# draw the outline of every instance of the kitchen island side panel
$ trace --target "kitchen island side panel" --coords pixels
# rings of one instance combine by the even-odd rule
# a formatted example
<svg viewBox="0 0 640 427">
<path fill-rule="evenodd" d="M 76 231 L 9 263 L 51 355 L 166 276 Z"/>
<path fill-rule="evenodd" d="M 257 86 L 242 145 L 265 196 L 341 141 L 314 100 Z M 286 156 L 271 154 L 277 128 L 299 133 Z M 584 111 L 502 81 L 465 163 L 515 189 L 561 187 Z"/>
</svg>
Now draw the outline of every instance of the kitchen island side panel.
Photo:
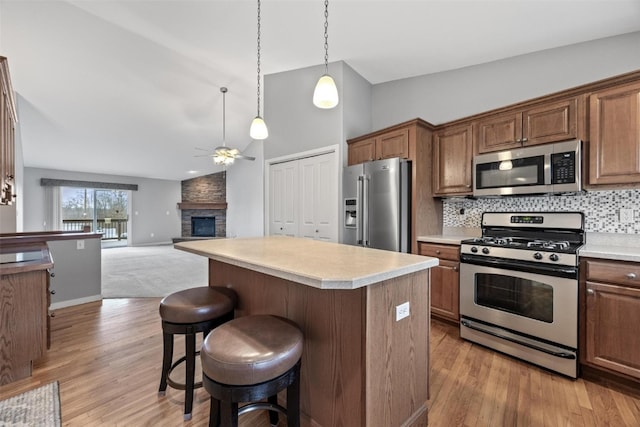
<svg viewBox="0 0 640 427">
<path fill-rule="evenodd" d="M 210 259 L 209 264 L 209 286 L 226 286 L 235 290 L 239 298 L 238 306 L 235 313 L 236 317 L 255 314 L 272 314 L 289 318 L 298 324 L 304 335 L 304 344 L 301 368 L 301 425 L 317 427 L 344 426 L 364 426 L 364 357 L 363 353 L 365 289 L 345 290 L 323 290 Z"/>
<path fill-rule="evenodd" d="M 353 290 L 319 289 L 210 259 L 209 264 L 209 286 L 229 286 L 238 293 L 239 301 L 235 317 L 265 313 L 279 315 L 295 321 L 302 329 L 305 339 L 302 363 L 301 398 L 302 425 L 315 427 L 413 425 L 426 425 L 426 405 L 428 385 L 428 270 L 403 276 Z M 399 322 L 395 322 L 395 305 L 399 302 L 410 301 L 411 315 Z"/>
</svg>

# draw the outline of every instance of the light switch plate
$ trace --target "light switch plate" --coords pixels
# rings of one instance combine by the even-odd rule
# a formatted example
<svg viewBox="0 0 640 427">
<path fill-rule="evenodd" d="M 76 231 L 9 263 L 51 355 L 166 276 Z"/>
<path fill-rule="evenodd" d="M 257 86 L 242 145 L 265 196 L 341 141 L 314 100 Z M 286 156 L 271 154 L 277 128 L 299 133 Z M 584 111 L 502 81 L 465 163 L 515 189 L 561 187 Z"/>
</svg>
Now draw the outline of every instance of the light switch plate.
<svg viewBox="0 0 640 427">
<path fill-rule="evenodd" d="M 620 223 L 625 224 L 630 224 L 634 222 L 634 213 L 633 209 L 627 208 L 621 208 L 619 211 L 619 217 Z"/>
<path fill-rule="evenodd" d="M 83 240 L 77 240 L 77 250 L 83 250 L 85 247 L 85 241 Z"/>
</svg>

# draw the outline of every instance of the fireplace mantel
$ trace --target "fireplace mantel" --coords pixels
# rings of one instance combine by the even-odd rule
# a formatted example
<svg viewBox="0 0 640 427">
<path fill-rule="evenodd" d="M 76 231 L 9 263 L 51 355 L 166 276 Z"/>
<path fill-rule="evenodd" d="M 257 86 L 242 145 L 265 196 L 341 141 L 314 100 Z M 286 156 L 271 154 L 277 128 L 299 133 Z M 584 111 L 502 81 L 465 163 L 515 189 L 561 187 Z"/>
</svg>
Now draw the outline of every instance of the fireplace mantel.
<svg viewBox="0 0 640 427">
<path fill-rule="evenodd" d="M 193 209 L 195 210 L 200 209 L 219 210 L 223 209 L 227 209 L 227 203 L 225 202 L 209 203 L 211 202 L 178 202 L 177 205 L 178 209 L 184 210 L 187 209 Z"/>
</svg>

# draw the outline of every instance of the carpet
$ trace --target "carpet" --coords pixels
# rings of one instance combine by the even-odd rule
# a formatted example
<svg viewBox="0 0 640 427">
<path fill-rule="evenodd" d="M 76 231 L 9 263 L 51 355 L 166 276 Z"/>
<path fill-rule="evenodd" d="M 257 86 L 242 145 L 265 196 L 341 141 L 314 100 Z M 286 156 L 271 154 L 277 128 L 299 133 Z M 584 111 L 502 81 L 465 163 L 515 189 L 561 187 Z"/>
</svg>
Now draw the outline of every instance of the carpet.
<svg viewBox="0 0 640 427">
<path fill-rule="evenodd" d="M 176 249 L 171 245 L 157 245 L 155 246 L 123 247 L 106 248 L 101 251 L 102 263 L 102 298 L 163 297 L 179 290 L 208 285 L 208 258 Z"/>
<path fill-rule="evenodd" d="M 58 383 L 57 381 L 23 393 L 4 400 L 0 401 L 0 426 L 23 427 L 57 427 L 61 425 L 61 419 L 60 404 Z"/>
</svg>

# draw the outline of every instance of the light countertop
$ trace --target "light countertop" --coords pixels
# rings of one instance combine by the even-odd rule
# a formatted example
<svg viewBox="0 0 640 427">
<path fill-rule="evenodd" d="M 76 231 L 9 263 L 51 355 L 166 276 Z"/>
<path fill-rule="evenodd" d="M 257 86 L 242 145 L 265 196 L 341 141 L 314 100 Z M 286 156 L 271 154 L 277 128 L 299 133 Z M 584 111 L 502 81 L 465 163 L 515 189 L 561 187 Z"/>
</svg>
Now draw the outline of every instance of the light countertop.
<svg viewBox="0 0 640 427">
<path fill-rule="evenodd" d="M 606 233 L 587 233 L 586 239 L 586 243 L 579 251 L 579 256 L 614 260 L 640 262 L 640 235 L 634 234 Z"/>
<path fill-rule="evenodd" d="M 445 244 L 460 245 L 461 241 L 475 237 L 481 236 L 481 228 L 472 228 L 452 227 L 448 228 L 444 227 L 442 234 L 429 235 L 425 236 L 417 236 L 417 240 L 420 242 L 430 243 Z"/>
<path fill-rule="evenodd" d="M 439 264 L 437 258 L 366 248 L 307 239 L 279 236 L 251 238 L 235 238 L 181 242 L 174 245 L 175 248 L 248 269 L 321 289 L 354 289 L 430 268 Z"/>
</svg>

